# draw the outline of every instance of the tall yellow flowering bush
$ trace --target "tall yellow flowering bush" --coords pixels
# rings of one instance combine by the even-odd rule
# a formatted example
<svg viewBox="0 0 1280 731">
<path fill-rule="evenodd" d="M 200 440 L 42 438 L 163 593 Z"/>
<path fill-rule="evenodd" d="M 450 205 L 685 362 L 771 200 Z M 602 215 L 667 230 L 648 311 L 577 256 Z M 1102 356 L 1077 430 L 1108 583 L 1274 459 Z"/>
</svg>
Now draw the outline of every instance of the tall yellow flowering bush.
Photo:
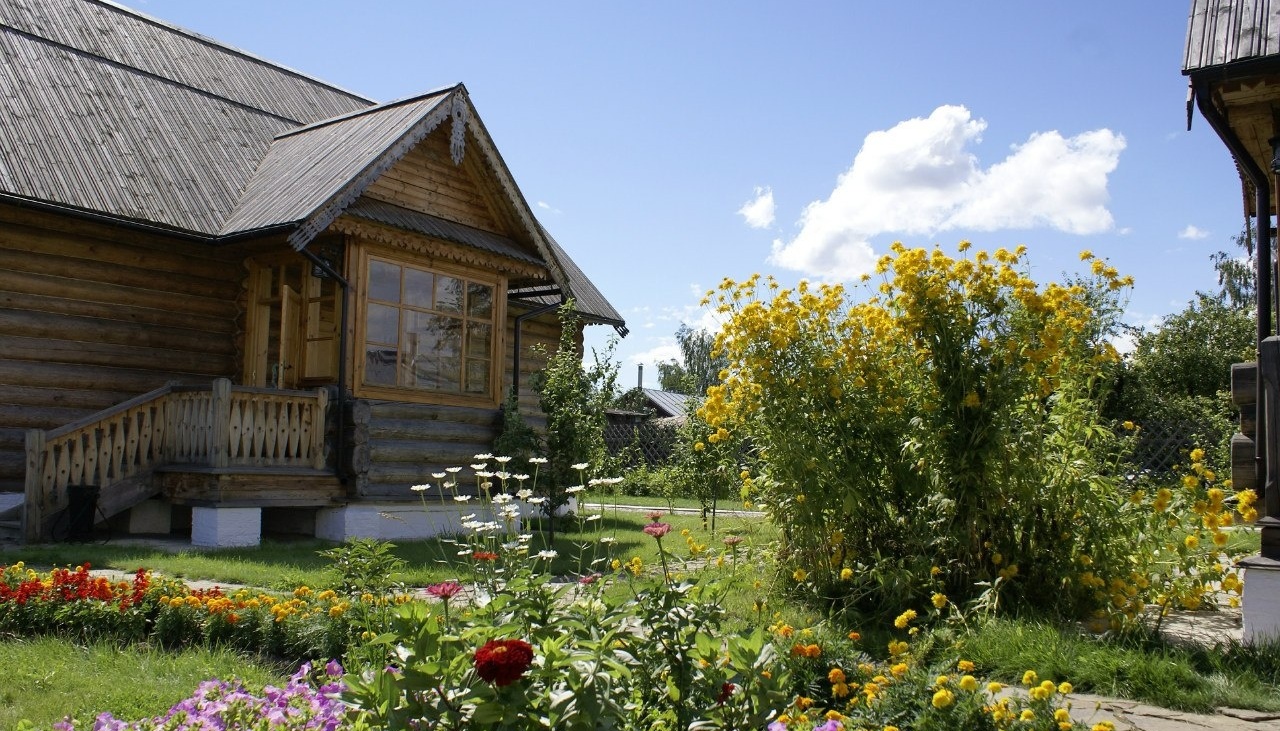
<svg viewBox="0 0 1280 731">
<path fill-rule="evenodd" d="M 970 597 L 992 588 L 1003 596 L 1047 603 L 1093 605 L 1093 592 L 1068 581 L 1080 553 L 1089 553 L 1104 573 L 1125 560 L 1130 548 L 1115 519 L 1126 500 L 1115 469 L 1117 440 L 1099 417 L 1094 398 L 1118 355 L 1104 340 L 1099 315 L 1133 281 L 1086 252 L 1092 274 L 1075 283 L 1039 285 L 1029 277 L 1024 249 L 971 252 L 963 241 L 958 255 L 895 244 L 878 265 L 879 283 L 867 277 L 855 295 L 834 284 L 783 289 L 772 279 L 725 280 L 709 298 L 728 319 L 716 345 L 731 363 L 721 385 L 710 388 L 701 413 L 712 428 L 755 445 L 759 468 L 744 480 L 781 526 L 786 575 L 799 568 L 817 590 L 887 607 L 901 606 L 904 597 L 927 598 L 940 579 L 951 596 Z"/>
</svg>

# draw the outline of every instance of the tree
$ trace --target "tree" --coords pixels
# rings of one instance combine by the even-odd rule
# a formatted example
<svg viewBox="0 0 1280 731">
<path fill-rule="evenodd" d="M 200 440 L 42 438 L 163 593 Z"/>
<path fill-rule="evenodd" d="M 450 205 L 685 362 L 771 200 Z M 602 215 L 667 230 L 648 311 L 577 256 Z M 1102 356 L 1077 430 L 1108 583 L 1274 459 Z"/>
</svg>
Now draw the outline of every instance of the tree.
<svg viewBox="0 0 1280 731">
<path fill-rule="evenodd" d="M 1235 237 L 1234 244 L 1245 252 L 1244 257 L 1232 256 L 1229 252 L 1221 251 L 1209 256 L 1218 275 L 1219 291 L 1214 298 L 1237 309 L 1250 310 L 1256 306 L 1256 271 L 1251 260 L 1254 253 L 1252 228 L 1246 228 Z"/>
<path fill-rule="evenodd" d="M 694 330 L 683 322 L 674 334 L 681 351 L 681 362 L 671 361 L 658 363 L 659 383 L 663 390 L 690 395 L 702 395 L 706 393 L 706 389 L 720 381 L 720 372 L 727 367 L 728 361 L 724 355 L 713 355 L 716 336 L 704 329 Z"/>
</svg>

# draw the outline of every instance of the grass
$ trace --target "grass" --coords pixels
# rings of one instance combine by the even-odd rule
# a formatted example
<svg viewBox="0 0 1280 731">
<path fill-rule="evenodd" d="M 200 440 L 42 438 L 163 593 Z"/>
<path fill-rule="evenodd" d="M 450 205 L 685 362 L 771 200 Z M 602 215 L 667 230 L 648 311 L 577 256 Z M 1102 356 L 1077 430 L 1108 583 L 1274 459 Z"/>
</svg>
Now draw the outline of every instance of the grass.
<svg viewBox="0 0 1280 731">
<path fill-rule="evenodd" d="M 0 728 L 14 729 L 23 718 L 34 723 L 37 728 L 46 729 L 69 715 L 84 728 L 91 728 L 94 716 L 108 710 L 117 717 L 134 719 L 161 715 L 174 704 L 190 696 L 200 682 L 213 678 L 240 677 L 249 687 L 260 687 L 265 684 L 284 685 L 288 672 L 226 651 L 195 649 L 169 653 L 135 646 L 125 651 L 112 643 L 81 646 L 60 638 L 0 639 L 0 667 L 4 668 L 0 691 Z"/>
<path fill-rule="evenodd" d="M 32 546 L 0 551 L 0 565 L 22 560 L 34 567 L 75 566 L 88 561 L 94 568 L 109 568 L 131 572 L 142 566 L 169 577 L 244 585 L 286 592 L 302 585 L 318 588 L 335 586 L 339 578 L 318 551 L 334 546 L 333 542 L 305 540 L 284 542 L 267 541 L 257 548 L 203 550 L 187 548 L 173 553 L 162 548 L 133 545 L 67 544 Z M 590 574 L 593 560 L 619 558 L 624 561 L 638 555 L 647 566 L 658 563 L 657 543 L 640 531 L 648 520 L 643 512 L 604 509 L 581 512 L 577 519 L 558 520 L 554 547 L 548 544 L 541 520 L 530 521 L 527 528 L 532 531 L 531 553 L 552 549 L 559 555 L 550 564 L 551 573 L 562 576 Z M 459 546 L 448 539 L 398 543 L 393 553 L 406 562 L 406 568 L 392 579 L 417 588 L 464 575 L 469 569 L 458 555 Z M 732 533 L 749 539 L 738 550 L 768 542 L 775 534 L 772 525 L 759 518 L 719 516 L 715 536 L 703 528 L 699 516 L 672 514 L 661 518 L 673 526 L 673 534 L 665 540 L 669 553 L 686 556 L 688 552 L 680 532 L 687 529 L 692 537 L 713 551 L 724 550 L 719 538 Z M 603 535 L 616 539 L 610 548 L 598 542 Z M 602 516 L 594 521 L 585 521 L 588 513 Z"/>
<path fill-rule="evenodd" d="M 607 506 L 618 505 L 654 507 L 673 509 L 701 509 L 701 503 L 698 499 L 654 496 L 615 495 L 587 493 L 585 502 Z M 744 511 L 742 500 L 720 499 L 716 502 L 716 508 L 718 512 L 723 513 L 729 511 Z"/>
<path fill-rule="evenodd" d="M 1171 708 L 1202 712 L 1220 706 L 1280 711 L 1280 646 L 1247 648 L 1232 645 L 1208 650 L 1173 646 L 1152 638 L 1122 639 L 1089 636 L 1074 628 L 1036 619 L 1003 619 L 975 624 L 963 634 L 947 627 L 912 643 L 937 661 L 953 654 L 975 661 L 984 675 L 1015 684 L 1027 668 L 1059 681 L 1070 681 L 1079 691 L 1129 698 Z M 4 686 L 31 690 L 0 692 L 0 728 L 9 728 L 21 717 L 57 720 L 64 712 L 80 709 L 108 710 L 133 718 L 161 712 L 208 676 L 245 676 L 251 684 L 277 681 L 283 671 L 235 655 L 212 653 L 165 654 L 138 647 L 121 654 L 113 647 L 80 648 L 54 640 L 0 642 L 0 663 L 8 669 Z M 33 565 L 69 565 L 84 562 L 129 571 L 143 565 L 166 575 L 289 590 L 303 583 L 314 588 L 333 586 L 337 578 L 317 551 L 333 544 L 316 541 L 268 543 L 257 549 L 170 552 L 142 547 L 95 545 L 32 547 L 0 554 L 0 564 L 22 559 Z M 769 582 L 767 562 L 754 560 L 776 535 L 775 527 L 759 517 L 720 516 L 715 536 L 703 528 L 698 515 L 663 515 L 673 528 L 663 545 L 678 558 L 689 556 L 683 529 L 714 558 L 725 550 L 720 538 L 733 533 L 748 539 L 738 548 L 741 571 L 724 603 L 734 627 L 744 627 L 779 613 L 798 628 L 812 626 L 837 638 L 852 628 L 863 632 L 867 649 L 883 649 L 888 631 L 833 617 L 825 620 L 811 607 L 795 601 Z M 575 519 L 558 521 L 555 545 L 549 547 L 540 521 L 530 521 L 533 553 L 552 547 L 559 554 L 550 564 L 551 573 L 562 576 L 584 575 L 614 557 L 626 561 L 637 555 L 650 568 L 658 563 L 657 542 L 640 531 L 648 519 L 643 512 L 606 509 L 586 511 Z M 417 587 L 470 574 L 469 557 L 459 555 L 459 545 L 447 540 L 401 543 L 394 551 L 408 566 L 396 579 Z M 1246 553 L 1257 551 L 1257 531 L 1232 530 L 1233 546 Z M 763 616 L 752 605 L 765 597 L 769 603 Z M 77 680 L 82 668 L 86 674 L 111 680 Z M 616 542 L 606 548 L 599 538 L 610 535 Z M 629 582 L 619 582 L 615 590 L 631 592 Z"/>
<path fill-rule="evenodd" d="M 1043 678 L 1071 682 L 1077 691 L 1138 700 L 1167 708 L 1204 713 L 1223 706 L 1280 712 L 1280 644 L 1251 648 L 1234 645 L 1209 649 L 1172 645 L 1157 638 L 1126 638 L 1092 637 L 1074 629 L 1030 619 L 1000 619 L 987 622 L 958 640 L 965 657 L 977 663 L 980 671 L 1006 683 L 1017 684 L 1026 670 L 1033 669 Z"/>
</svg>

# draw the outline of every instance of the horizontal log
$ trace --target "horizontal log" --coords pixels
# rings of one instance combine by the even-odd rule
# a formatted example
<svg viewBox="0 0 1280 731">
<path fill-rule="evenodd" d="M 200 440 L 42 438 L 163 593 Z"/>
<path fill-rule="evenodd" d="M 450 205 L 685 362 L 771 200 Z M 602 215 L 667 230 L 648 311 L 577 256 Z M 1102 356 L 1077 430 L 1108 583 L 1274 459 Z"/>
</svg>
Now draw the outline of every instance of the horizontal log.
<svg viewBox="0 0 1280 731">
<path fill-rule="evenodd" d="M 0 450 L 9 450 L 16 449 L 20 450 L 25 448 L 25 429 L 14 427 L 0 427 Z"/>
<path fill-rule="evenodd" d="M 233 344 L 228 338 L 211 337 L 209 333 L 194 330 L 141 325 L 104 319 L 0 308 L 0 332 L 8 336 L 68 341 L 136 346 L 195 352 L 214 356 L 235 354 Z"/>
<path fill-rule="evenodd" d="M 369 443 L 371 459 L 374 463 L 402 463 L 439 462 L 441 453 L 465 453 L 466 462 L 457 462 L 450 466 L 462 466 L 474 462 L 474 455 L 491 450 L 494 433 L 489 432 L 481 438 L 448 440 L 374 440 Z"/>
<path fill-rule="evenodd" d="M 0 423 L 6 427 L 52 429 L 77 421 L 93 413 L 93 410 L 67 407 L 32 406 L 0 404 Z"/>
<path fill-rule="evenodd" d="M 371 425 L 383 420 L 412 419 L 461 422 L 481 424 L 493 424 L 497 415 L 497 409 L 488 409 L 384 401 L 370 402 L 371 411 L 369 421 Z"/>
<path fill-rule="evenodd" d="M 1231 365 L 1231 399 L 1233 404 L 1238 407 L 1255 404 L 1257 393 L 1257 365 L 1255 361 L 1248 363 L 1239 363 Z"/>
<path fill-rule="evenodd" d="M 131 398 L 134 394 L 127 392 L 119 392 L 53 388 L 41 388 L 26 386 L 17 386 L 0 384 L 0 404 L 7 404 L 29 406 L 55 406 L 97 410 L 101 410 Z"/>
<path fill-rule="evenodd" d="M 0 249 L 0 268 L 111 284 L 177 295 L 189 293 L 197 296 L 223 300 L 233 299 L 239 287 L 238 283 L 220 282 L 214 279 L 171 273 L 164 273 L 146 269 L 136 269 L 47 254 L 6 249 Z"/>
<path fill-rule="evenodd" d="M 229 251 L 237 246 L 216 246 L 180 240 L 169 234 L 150 232 L 118 225 L 20 206 L 0 204 L 0 222 L 16 227 L 21 226 L 38 230 L 44 235 L 83 240 L 92 240 L 103 243 L 126 241 L 135 248 L 147 249 L 161 253 L 171 253 L 176 245 L 189 247 L 189 256 L 184 257 L 194 260 L 201 259 L 215 262 L 240 259 L 239 251 Z M 249 246 L 262 246 L 256 240 Z"/>
<path fill-rule="evenodd" d="M 403 441 L 408 443 L 421 444 L 437 441 L 444 442 L 471 442 L 480 443 L 492 441 L 495 429 L 494 424 L 488 424 L 419 420 L 379 420 L 370 424 L 369 431 L 370 442 L 379 443 L 387 441 Z"/>
<path fill-rule="evenodd" d="M 1248 436 L 1252 438 L 1256 437 L 1256 433 L 1257 409 L 1255 404 L 1249 404 L 1239 409 L 1239 433 Z"/>
<path fill-rule="evenodd" d="M 7 480 L 15 480 L 20 482 L 25 474 L 25 450 L 9 448 L 0 449 L 0 481 Z"/>
<path fill-rule="evenodd" d="M 56 387 L 142 393 L 165 384 L 168 380 L 183 379 L 183 374 L 148 372 L 143 370 L 63 363 L 19 361 L 0 358 L 0 383 L 41 387 Z M 0 346 L 0 354 L 7 355 L 6 351 Z"/>
<path fill-rule="evenodd" d="M 19 224 L 6 227 L 6 248 L 36 254 L 49 254 L 70 260 L 86 261 L 106 269 L 125 268 L 152 272 L 156 275 L 203 278 L 211 283 L 221 280 L 225 284 L 239 283 L 242 271 L 235 260 L 212 246 L 176 239 L 150 246 L 141 246 L 136 243 L 137 239 L 130 234 L 92 238 L 67 235 L 39 227 Z"/>
<path fill-rule="evenodd" d="M 1256 489 L 1259 483 L 1258 479 L 1255 446 L 1254 440 L 1241 434 L 1234 434 L 1230 442 L 1231 476 L 1233 489 L 1239 490 L 1248 489 Z"/>
<path fill-rule="evenodd" d="M 228 341 L 237 328 L 234 305 L 229 302 L 222 305 L 223 316 L 217 317 L 190 314 L 182 311 L 183 298 L 171 297 L 171 309 L 139 307 L 115 302 L 97 302 L 74 297 L 68 293 L 64 296 L 50 296 L 42 294 L 22 294 L 12 291 L 0 291 L 0 308 L 16 310 L 33 310 L 57 315 L 86 317 L 107 321 L 116 321 L 136 327 L 163 327 L 225 335 Z"/>
<path fill-rule="evenodd" d="M 90 343 L 22 337 L 0 334 L 0 356 L 11 361 L 24 363 L 22 370 L 36 370 L 54 364 L 93 369 L 101 367 L 179 374 L 205 381 L 214 377 L 234 375 L 236 362 L 233 355 L 214 356 L 206 353 L 105 343 Z M 0 374 L 0 382 L 84 388 L 77 385 L 41 379 L 38 374 L 31 374 L 30 380 L 6 381 Z M 157 382 L 156 376 L 149 376 L 146 383 Z M 158 382 L 176 379 L 175 375 L 162 378 Z M 149 390 L 149 385 L 140 390 Z"/>
</svg>

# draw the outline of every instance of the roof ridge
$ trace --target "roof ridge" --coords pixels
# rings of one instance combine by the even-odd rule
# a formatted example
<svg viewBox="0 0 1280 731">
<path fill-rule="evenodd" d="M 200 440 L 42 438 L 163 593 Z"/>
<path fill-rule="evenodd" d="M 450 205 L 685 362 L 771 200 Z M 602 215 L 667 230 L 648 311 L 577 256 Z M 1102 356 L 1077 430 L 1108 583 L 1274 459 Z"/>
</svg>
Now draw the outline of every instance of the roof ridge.
<svg viewBox="0 0 1280 731">
<path fill-rule="evenodd" d="M 398 106 L 419 102 L 434 96 L 443 96 L 460 89 L 465 89 L 464 85 L 460 82 L 413 96 L 367 107 L 349 112 L 284 131 L 275 137 L 273 141 L 282 139 L 344 121 L 367 114 L 380 112 Z"/>
<path fill-rule="evenodd" d="M 167 85 L 183 89 L 202 96 L 236 106 L 269 117 L 295 125 L 300 124 L 301 121 L 215 92 L 192 85 L 177 79 L 150 71 L 80 48 L 16 27 L 0 21 L 0 28 L 32 40 L 84 58 L 91 59 L 142 76 L 156 80 Z M 97 2 L 102 0 L 91 0 Z"/>
<path fill-rule="evenodd" d="M 147 23 L 174 33 L 185 36 L 204 45 L 218 49 L 317 85 L 322 86 L 359 101 L 377 105 L 376 101 L 356 92 L 265 58 L 197 32 L 155 17 L 110 0 L 86 0 L 104 8 L 132 16 Z M 128 68 L 137 67 L 120 64 Z"/>
</svg>

